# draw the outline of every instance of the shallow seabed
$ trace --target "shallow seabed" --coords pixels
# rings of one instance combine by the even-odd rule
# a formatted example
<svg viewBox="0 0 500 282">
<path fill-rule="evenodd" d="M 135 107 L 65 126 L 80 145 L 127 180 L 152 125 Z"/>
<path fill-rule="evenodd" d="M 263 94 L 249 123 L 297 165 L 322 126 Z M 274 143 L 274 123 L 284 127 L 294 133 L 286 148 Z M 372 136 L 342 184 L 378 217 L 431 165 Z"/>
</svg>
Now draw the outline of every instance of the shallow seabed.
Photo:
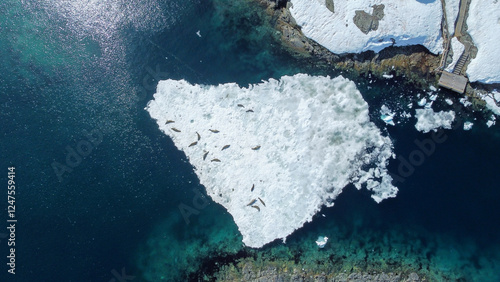
<svg viewBox="0 0 500 282">
<path fill-rule="evenodd" d="M 340 73 L 328 70 L 321 62 L 294 58 L 281 48 L 277 36 L 260 8 L 245 1 L 120 1 L 6 1 L 0 2 L 1 46 L 0 101 L 2 167 L 15 166 L 17 174 L 17 230 L 18 281 L 109 281 L 124 272 L 136 281 L 180 280 L 209 277 L 221 265 L 246 256 L 268 259 L 282 259 L 337 271 L 416 271 L 434 280 L 500 281 L 500 228 L 499 191 L 500 143 L 499 125 L 486 129 L 484 115 L 463 108 L 454 94 L 439 90 L 435 109 L 446 108 L 443 98 L 453 99 L 461 120 L 472 120 L 475 124 L 471 131 L 455 130 L 443 131 L 447 138 L 408 175 L 400 179 L 398 197 L 375 205 L 367 192 L 348 187 L 332 207 L 321 211 L 313 221 L 290 236 L 285 244 L 277 241 L 257 251 L 242 246 L 241 237 L 230 215 L 220 206 L 203 197 L 204 190 L 185 157 L 157 127 L 143 107 L 152 98 L 158 79 L 185 79 L 193 83 L 213 84 L 236 82 L 243 86 L 266 79 L 302 72 L 335 76 Z M 382 128 L 386 127 L 378 116 L 382 103 L 399 112 L 427 93 L 404 84 L 402 79 L 379 80 L 342 73 L 355 81 L 370 106 L 371 119 Z M 383 129 L 394 141 L 396 154 L 405 158 L 419 148 L 414 141 L 431 137 L 414 130 L 414 118 L 407 118 L 395 127 Z M 325 249 L 319 250 L 314 243 L 319 234 L 330 238 Z M 180 204 L 194 208 L 187 222 L 178 209 Z M 73 156 L 83 141 L 94 141 L 91 147 L 79 151 L 82 158 Z M 388 168 L 397 175 L 401 160 L 394 160 Z M 7 244 L 2 240 L 0 253 L 7 254 Z M 10 279 L 3 270 L 0 280 Z"/>
</svg>

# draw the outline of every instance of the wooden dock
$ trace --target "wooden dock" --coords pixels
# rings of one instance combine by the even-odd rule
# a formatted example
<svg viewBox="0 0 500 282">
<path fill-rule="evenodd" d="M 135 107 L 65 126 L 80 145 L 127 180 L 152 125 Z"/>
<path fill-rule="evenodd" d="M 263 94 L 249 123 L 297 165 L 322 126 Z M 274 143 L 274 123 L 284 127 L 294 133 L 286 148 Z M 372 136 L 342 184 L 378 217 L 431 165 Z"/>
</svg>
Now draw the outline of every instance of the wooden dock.
<svg viewBox="0 0 500 282">
<path fill-rule="evenodd" d="M 467 77 L 444 71 L 443 71 L 439 80 L 439 86 L 444 87 L 461 94 L 464 93 L 468 81 Z"/>
</svg>

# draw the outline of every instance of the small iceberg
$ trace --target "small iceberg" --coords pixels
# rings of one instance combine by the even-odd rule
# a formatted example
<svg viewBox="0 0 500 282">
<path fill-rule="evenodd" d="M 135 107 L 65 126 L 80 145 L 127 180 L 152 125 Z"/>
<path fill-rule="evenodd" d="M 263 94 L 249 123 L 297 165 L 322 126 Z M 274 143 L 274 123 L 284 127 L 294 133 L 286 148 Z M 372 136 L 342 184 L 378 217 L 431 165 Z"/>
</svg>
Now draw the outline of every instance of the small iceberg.
<svg viewBox="0 0 500 282">
<path fill-rule="evenodd" d="M 488 120 L 486 124 L 488 127 L 488 128 L 494 125 L 495 125 L 496 121 L 496 119 L 495 115 L 491 115 L 490 119 Z"/>
<path fill-rule="evenodd" d="M 393 120 L 395 113 L 391 112 L 387 106 L 383 104 L 380 110 L 380 118 L 387 124 L 394 126 L 395 124 Z"/>
<path fill-rule="evenodd" d="M 391 79 L 395 76 L 393 75 L 383 74 L 382 76 L 387 79 Z"/>
<path fill-rule="evenodd" d="M 324 236 L 319 236 L 316 242 L 316 244 L 317 244 L 319 248 L 324 248 L 324 247 L 326 244 L 328 240 L 328 237 Z"/>
<path fill-rule="evenodd" d="M 473 125 L 473 123 L 468 121 L 464 123 L 463 129 L 466 130 L 466 131 L 471 129 Z"/>
<path fill-rule="evenodd" d="M 197 36 L 201 38 L 202 36 L 201 37 L 201 32 L 199 29 L 196 33 Z"/>
<path fill-rule="evenodd" d="M 427 102 L 427 100 L 425 97 L 421 99 L 418 103 L 419 106 L 425 106 Z"/>
</svg>

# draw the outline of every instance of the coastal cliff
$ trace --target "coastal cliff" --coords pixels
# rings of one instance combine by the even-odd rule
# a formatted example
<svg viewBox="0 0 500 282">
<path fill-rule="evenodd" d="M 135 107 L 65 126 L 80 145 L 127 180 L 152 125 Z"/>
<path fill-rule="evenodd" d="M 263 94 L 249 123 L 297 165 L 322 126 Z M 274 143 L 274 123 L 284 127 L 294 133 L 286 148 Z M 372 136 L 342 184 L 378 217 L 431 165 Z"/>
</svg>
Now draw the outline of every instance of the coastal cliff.
<svg viewBox="0 0 500 282">
<path fill-rule="evenodd" d="M 326 63 L 337 69 L 351 72 L 355 72 L 360 75 L 366 75 L 370 73 L 381 78 L 383 74 L 393 74 L 406 77 L 411 82 L 421 86 L 437 83 L 438 78 L 436 70 L 439 65 L 440 57 L 431 53 L 422 46 L 389 47 L 378 53 L 368 51 L 358 54 L 335 54 L 314 41 L 308 38 L 301 32 L 301 28 L 297 25 L 289 10 L 290 3 L 283 0 L 251 0 L 255 1 L 264 7 L 266 12 L 272 16 L 272 23 L 281 34 L 281 38 L 284 45 L 290 52 L 298 56 L 305 57 L 309 57 L 313 56 L 323 60 Z"/>
<path fill-rule="evenodd" d="M 335 54 L 323 46 L 303 34 L 300 27 L 290 13 L 291 3 L 287 0 L 250 0 L 261 6 L 271 18 L 271 23 L 280 35 L 281 41 L 285 49 L 296 56 L 304 58 L 313 57 L 318 59 L 329 67 L 355 75 L 362 76 L 370 75 L 381 78 L 385 75 L 394 75 L 405 78 L 408 83 L 420 88 L 427 89 L 430 85 L 437 87 L 441 72 L 439 68 L 441 61 L 441 55 L 432 54 L 423 45 L 394 46 L 388 47 L 377 53 L 370 51 L 358 53 Z M 473 105 L 473 110 L 481 110 L 485 108 L 485 102 L 482 98 L 497 88 L 499 84 L 491 84 L 473 83 L 473 87 L 469 82 L 465 89 L 464 95 L 468 96 Z M 378 26 L 373 23 L 377 20 L 376 16 L 383 17 L 381 9 L 374 11 L 373 17 L 358 17 L 356 25 L 373 30 Z M 446 55 L 445 62 L 451 63 L 451 52 Z M 326 7 L 330 10 L 335 8 L 332 2 Z"/>
</svg>

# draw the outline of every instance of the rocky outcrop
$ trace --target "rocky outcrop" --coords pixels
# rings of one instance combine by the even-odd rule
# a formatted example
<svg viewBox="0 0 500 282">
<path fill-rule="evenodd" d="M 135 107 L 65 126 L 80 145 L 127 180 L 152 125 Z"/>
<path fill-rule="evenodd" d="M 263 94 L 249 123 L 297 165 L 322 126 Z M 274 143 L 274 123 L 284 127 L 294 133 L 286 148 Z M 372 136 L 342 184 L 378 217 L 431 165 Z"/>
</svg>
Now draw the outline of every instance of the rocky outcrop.
<svg viewBox="0 0 500 282">
<path fill-rule="evenodd" d="M 335 12 L 334 7 L 334 5 L 333 0 L 325 0 L 325 4 L 327 8 L 328 9 L 333 13 Z"/>
<path fill-rule="evenodd" d="M 391 47 L 383 50 L 377 54 L 370 51 L 359 54 L 334 54 L 324 47 L 303 35 L 300 28 L 291 15 L 288 9 L 291 4 L 289 2 L 283 3 L 283 0 L 251 0 L 257 2 L 264 6 L 267 13 L 271 14 L 273 21 L 272 23 L 281 35 L 281 39 L 286 49 L 297 56 L 304 57 L 316 57 L 335 68 L 351 72 L 354 71 L 361 75 L 371 73 L 376 76 L 381 76 L 384 74 L 392 73 L 406 77 L 408 81 L 422 86 L 431 83 L 436 84 L 438 79 L 435 70 L 439 64 L 439 57 L 428 52 L 424 47 L 420 46 Z M 384 5 L 374 5 L 372 14 L 366 14 L 367 18 L 364 24 L 360 16 L 358 23 L 367 32 L 377 29 L 378 21 L 384 17 Z M 329 0 L 325 0 L 327 7 Z M 332 4 L 330 11 L 334 9 Z"/>
<path fill-rule="evenodd" d="M 381 4 L 382 5 L 373 5 L 373 14 L 369 14 L 364 11 L 360 10 L 355 10 L 355 15 L 353 19 L 354 24 L 364 33 L 367 34 L 371 31 L 378 30 L 379 21 L 383 18 L 385 5 Z"/>
<path fill-rule="evenodd" d="M 245 259 L 237 263 L 222 267 L 220 271 L 215 276 L 217 281 L 244 281 L 267 282 L 285 281 L 296 282 L 315 281 L 320 282 L 345 282 L 349 281 L 364 282 L 394 282 L 398 281 L 403 282 L 410 282 L 427 281 L 414 272 L 406 273 L 384 273 L 370 272 L 334 273 L 317 269 L 316 270 L 308 269 L 298 265 L 281 264 L 281 262 L 272 261 L 263 263 L 257 263 L 251 259 Z"/>
</svg>

